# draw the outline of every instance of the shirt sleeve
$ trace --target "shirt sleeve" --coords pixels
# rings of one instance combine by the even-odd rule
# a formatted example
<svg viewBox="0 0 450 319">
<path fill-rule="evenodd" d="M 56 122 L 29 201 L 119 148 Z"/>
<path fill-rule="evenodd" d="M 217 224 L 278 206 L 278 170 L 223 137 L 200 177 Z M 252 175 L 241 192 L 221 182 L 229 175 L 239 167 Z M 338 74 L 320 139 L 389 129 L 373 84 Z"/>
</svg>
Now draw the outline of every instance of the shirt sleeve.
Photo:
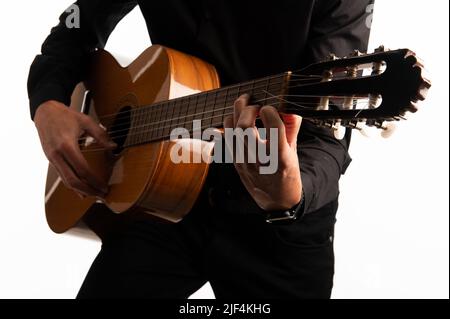
<svg viewBox="0 0 450 319">
<path fill-rule="evenodd" d="M 70 98 L 74 88 L 83 78 L 88 54 L 98 48 L 104 48 L 109 36 L 119 21 L 137 5 L 136 1 L 116 0 L 78 0 L 66 11 L 59 17 L 59 24 L 52 29 L 50 34 L 42 45 L 41 54 L 36 56 L 31 66 L 27 85 L 32 120 L 37 109 L 43 102 L 50 100 L 56 100 L 65 104 L 70 104 Z"/>
<path fill-rule="evenodd" d="M 307 214 L 318 210 L 338 198 L 339 192 L 339 178 L 346 170 L 351 161 L 348 151 L 352 132 L 347 132 L 346 137 L 340 141 L 335 139 L 330 129 L 319 128 L 307 121 L 303 121 L 298 142 L 298 152 L 301 169 L 301 175 L 304 193 L 303 214 Z M 331 53 L 341 56 L 346 56 L 355 50 L 367 51 L 370 31 L 371 16 L 373 9 L 374 0 L 318 0 L 315 4 L 315 10 L 312 20 L 308 44 L 303 57 L 304 63 L 311 63 L 323 60 Z"/>
</svg>

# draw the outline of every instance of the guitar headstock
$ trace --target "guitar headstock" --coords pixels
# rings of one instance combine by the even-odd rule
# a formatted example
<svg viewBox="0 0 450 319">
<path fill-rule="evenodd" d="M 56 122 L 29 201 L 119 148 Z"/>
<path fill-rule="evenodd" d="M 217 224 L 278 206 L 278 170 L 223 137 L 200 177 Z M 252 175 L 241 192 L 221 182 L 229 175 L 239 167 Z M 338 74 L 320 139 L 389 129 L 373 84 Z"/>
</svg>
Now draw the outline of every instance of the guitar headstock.
<svg viewBox="0 0 450 319">
<path fill-rule="evenodd" d="M 289 113 L 295 113 L 319 125 L 337 129 L 341 126 L 360 130 L 365 125 L 377 127 L 384 130 L 386 136 L 390 127 L 387 123 L 402 120 L 408 112 L 415 113 L 418 109 L 417 102 L 425 100 L 428 90 L 431 86 L 431 82 L 424 77 L 424 64 L 416 57 L 415 53 L 407 49 L 388 51 L 381 47 L 371 54 L 363 54 L 357 51 L 344 58 L 337 58 L 333 55 L 326 61 L 311 65 L 298 73 L 291 72 L 288 75 L 284 110 Z"/>
</svg>

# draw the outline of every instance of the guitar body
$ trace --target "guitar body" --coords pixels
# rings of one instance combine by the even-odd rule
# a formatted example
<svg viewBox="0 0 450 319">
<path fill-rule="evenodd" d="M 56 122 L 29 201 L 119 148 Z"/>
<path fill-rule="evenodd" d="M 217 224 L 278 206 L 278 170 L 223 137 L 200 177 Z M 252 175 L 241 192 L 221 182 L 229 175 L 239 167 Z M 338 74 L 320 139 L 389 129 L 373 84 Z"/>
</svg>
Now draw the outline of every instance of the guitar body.
<svg viewBox="0 0 450 319">
<path fill-rule="evenodd" d="M 109 181 L 110 191 L 102 204 L 93 197 L 82 199 L 73 191 L 65 187 L 54 168 L 50 164 L 47 178 L 45 207 L 48 224 L 55 233 L 62 233 L 79 226 L 86 226 L 102 238 L 108 231 L 108 227 L 117 221 L 133 217 L 137 214 L 155 216 L 171 222 L 178 222 L 191 210 L 200 193 L 208 172 L 209 165 L 205 162 L 188 164 L 183 163 L 175 164 L 171 161 L 170 153 L 175 144 L 181 143 L 186 150 L 190 152 L 201 149 L 204 159 L 211 155 L 213 146 L 212 142 L 188 140 L 153 142 L 126 148 L 121 152 L 114 155 L 109 152 L 99 151 L 96 145 L 83 145 L 83 154 L 94 171 L 98 173 L 99 177 Z M 141 106 L 218 88 L 219 79 L 214 67 L 194 57 L 160 46 L 152 46 L 140 55 L 132 64 L 124 68 L 106 51 L 98 51 L 93 56 L 90 77 L 84 82 L 79 84 L 73 93 L 71 107 L 85 112 L 108 129 L 114 124 L 114 114 L 118 114 L 125 108 L 137 108 Z M 194 143 L 201 143 L 201 147 L 191 147 Z"/>
</svg>

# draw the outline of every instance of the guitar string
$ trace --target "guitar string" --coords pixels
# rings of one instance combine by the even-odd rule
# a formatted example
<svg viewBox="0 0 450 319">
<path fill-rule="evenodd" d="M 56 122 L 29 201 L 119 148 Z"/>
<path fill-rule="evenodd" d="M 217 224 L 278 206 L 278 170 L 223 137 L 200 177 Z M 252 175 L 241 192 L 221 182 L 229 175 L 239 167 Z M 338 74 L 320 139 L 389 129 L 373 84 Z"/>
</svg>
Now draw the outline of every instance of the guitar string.
<svg viewBox="0 0 450 319">
<path fill-rule="evenodd" d="M 215 113 L 219 111 L 225 111 L 230 109 L 235 106 L 229 106 L 222 108 L 199 113 L 186 115 L 176 118 L 167 119 L 160 121 L 147 123 L 143 125 L 135 126 L 132 128 L 118 129 L 107 132 L 111 135 L 117 134 L 118 133 L 141 128 L 170 122 L 170 125 L 163 126 L 159 126 L 149 131 L 152 131 L 163 130 L 167 128 L 173 127 L 172 122 L 176 120 L 185 119 L 191 117 L 193 121 L 195 116 L 204 115 L 210 113 Z M 302 102 L 302 104 L 296 104 L 287 100 L 283 99 L 283 102 L 293 104 L 297 107 L 307 109 L 312 109 L 308 107 L 304 104 L 317 105 L 317 103 Z M 273 95 L 270 97 L 256 102 L 262 102 L 263 100 L 276 99 L 281 99 L 281 96 Z M 282 96 L 297 97 L 321 97 L 310 95 L 306 96 L 290 95 L 284 95 Z M 358 101 L 352 105 L 364 104 L 368 102 L 365 101 Z M 190 121 L 185 122 L 177 123 L 174 125 L 181 125 L 190 123 Z M 133 134 L 142 134 L 148 132 L 148 131 L 138 131 Z M 329 98 L 347 98 L 340 96 L 332 96 Z M 129 126 L 130 122 L 127 122 L 119 126 Z M 223 116 L 222 114 L 211 117 L 213 118 Z M 212 118 L 210 117 L 206 118 L 202 118 L 201 120 L 206 120 Z M 115 138 L 119 138 L 124 136 L 112 136 Z M 85 140 L 87 138 L 80 138 L 79 141 Z M 355 99 L 361 99 L 360 97 L 351 97 Z M 362 99 L 367 99 L 368 101 L 368 97 L 362 97 Z M 270 94 L 269 92 L 266 93 Z"/>
<path fill-rule="evenodd" d="M 239 95 L 236 98 L 245 93 L 239 94 L 239 91 L 246 86 L 250 86 L 250 90 L 257 90 L 263 88 L 267 88 L 267 86 L 280 85 L 284 83 L 284 79 L 280 79 L 280 81 L 276 83 L 267 83 L 259 85 L 259 82 L 265 81 L 266 77 L 262 79 L 253 81 L 246 84 L 238 84 L 226 87 L 204 92 L 200 92 L 189 96 L 179 97 L 170 100 L 158 102 L 150 105 L 145 105 L 140 107 L 136 110 L 144 111 L 150 109 L 150 110 L 162 105 L 171 103 L 175 103 L 178 101 L 188 100 L 197 97 L 198 100 L 200 95 L 204 95 L 205 101 L 206 102 L 209 94 L 216 94 L 216 99 L 218 98 L 220 93 L 226 93 L 233 88 L 238 88 L 237 94 Z M 118 113 L 113 113 L 109 114 L 106 114 L 98 118 L 102 120 L 112 117 L 115 117 Z M 189 101 L 184 101 L 180 106 L 184 106 L 189 104 Z M 228 93 L 227 96 L 220 96 L 220 99 L 229 98 Z M 125 114 L 134 110 L 130 110 L 122 113 Z M 277 76 L 281 78 L 281 75 Z M 258 83 L 258 86 L 255 85 Z"/>
<path fill-rule="evenodd" d="M 207 112 L 203 112 L 180 117 L 178 118 L 168 119 L 161 121 L 157 122 L 153 122 L 147 123 L 143 125 L 133 127 L 133 129 L 137 129 L 141 128 L 169 122 L 172 124 L 169 125 L 156 127 L 152 130 L 162 130 L 168 127 L 173 127 L 172 122 L 175 120 L 184 119 L 191 117 L 194 121 L 194 117 L 198 115 L 203 115 L 209 113 L 216 113 L 216 111 L 226 111 L 234 106 L 227 106 L 227 107 L 219 109 L 213 111 L 213 110 Z M 120 132 L 129 131 L 130 127 L 125 129 L 115 130 L 109 132 L 110 135 L 116 134 Z M 368 102 L 360 100 L 353 104 L 357 106 Z M 311 108 L 305 106 L 300 104 L 293 104 L 297 107 L 311 109 Z M 266 99 L 271 99 L 275 98 L 280 99 L 280 96 L 273 96 Z M 174 125 L 182 125 L 190 122 L 185 122 L 177 123 Z M 223 116 L 223 115 L 220 114 L 212 116 L 213 118 Z M 294 103 L 289 101 L 285 100 L 282 101 L 286 103 L 292 104 Z M 129 122 L 128 122 L 120 126 L 129 126 Z M 211 118 L 212 117 L 203 118 L 202 120 L 206 120 Z M 370 100 L 366 97 L 363 97 L 363 99 Z M 317 103 L 308 103 L 310 104 L 317 105 Z M 346 98 L 340 96 L 336 98 Z M 123 136 L 114 136 L 118 138 Z M 86 138 L 80 138 L 80 141 L 84 139 Z M 304 102 L 301 104 L 309 104 Z M 314 96 L 307 96 L 310 97 L 316 97 Z M 290 111 L 295 111 L 294 109 Z M 141 132 L 145 133 L 146 131 Z"/>
<path fill-rule="evenodd" d="M 200 112 L 192 114 L 185 114 L 182 116 L 174 118 L 167 118 L 161 121 L 145 123 L 143 126 L 155 125 L 167 122 L 172 122 L 176 120 L 183 119 L 187 117 L 195 117 L 209 113 L 213 113 L 224 110 L 228 109 L 234 105 L 230 105 L 223 108 L 218 108 Z M 270 97 L 258 100 L 252 103 L 257 103 L 266 101 L 274 98 L 278 98 L 282 96 L 287 97 L 317 98 L 321 98 L 325 96 L 311 95 L 274 95 L 264 90 L 264 94 L 271 95 Z M 309 108 L 305 105 L 313 105 L 317 106 L 317 102 L 302 102 L 302 108 Z M 127 121 L 115 127 L 116 129 L 129 126 L 130 122 L 131 121 Z M 331 99 L 340 99 L 351 98 L 345 96 L 326 96 Z M 362 96 L 352 96 L 355 100 L 368 99 L 368 97 Z M 123 130 L 128 130 L 128 128 L 119 130 L 109 131 L 110 134 Z M 215 104 L 219 104 L 228 100 L 226 99 Z M 177 108 L 180 112 L 176 113 L 182 113 L 181 110 L 181 106 Z M 362 101 L 358 101 L 357 104 L 362 103 L 366 103 Z M 166 117 L 170 112 L 170 111 L 164 114 Z M 146 117 L 151 119 L 153 117 L 147 115 Z M 142 118 L 137 119 L 138 122 L 142 120 Z M 136 126 L 132 128 L 138 128 L 142 126 L 140 126 Z M 171 115 L 175 114 L 174 110 Z M 158 115 L 162 116 L 162 112 Z"/>
<path fill-rule="evenodd" d="M 225 111 L 233 108 L 235 106 L 227 106 L 227 107 L 202 113 L 193 114 L 171 119 L 162 120 L 162 121 L 146 123 L 142 125 L 135 126 L 134 125 L 132 129 L 137 129 L 141 128 L 170 122 L 169 125 L 155 127 L 154 130 L 162 130 L 179 125 L 185 124 L 190 122 L 183 122 L 172 124 L 173 121 L 187 118 L 192 117 L 192 120 L 206 120 L 212 117 L 205 118 L 194 118 L 199 115 L 204 115 L 208 113 L 215 113 L 218 111 Z M 306 104 L 313 105 L 317 105 L 317 103 L 302 102 L 302 105 L 283 99 L 279 96 L 274 95 L 269 99 L 282 99 L 284 103 L 293 104 L 298 107 L 306 109 L 312 109 L 309 107 L 305 106 Z M 115 128 L 120 128 L 122 129 L 116 129 L 108 132 L 110 135 L 131 130 L 128 126 L 130 125 L 129 120 Z M 358 101 L 352 104 L 353 106 L 357 106 L 361 104 L 366 104 L 369 99 L 366 98 L 367 101 Z M 213 117 L 218 117 L 223 116 L 220 114 Z M 118 138 L 123 136 L 113 136 L 114 138 Z M 297 109 L 291 109 L 291 111 L 295 111 Z M 122 127 L 126 127 L 128 128 L 121 128 Z M 145 133 L 146 131 L 141 132 Z"/>
<path fill-rule="evenodd" d="M 226 92 L 234 88 L 240 89 L 248 86 L 252 86 L 250 90 L 255 90 L 269 86 L 277 85 L 285 83 L 284 74 L 281 75 L 273 76 L 255 80 L 249 82 L 245 84 L 238 84 L 229 86 L 222 88 L 211 90 L 209 94 L 216 93 L 216 96 L 221 93 Z M 149 105 L 139 107 L 139 110 L 143 111 L 154 108 L 161 105 L 168 104 L 177 100 L 190 99 L 200 95 L 204 94 L 206 101 L 208 92 L 201 92 L 190 96 L 181 97 L 170 100 L 159 102 Z M 308 81 L 313 78 L 320 79 L 324 78 L 322 76 L 314 75 L 299 75 L 291 74 L 291 76 L 295 76 L 308 77 L 308 79 L 292 80 L 289 81 L 289 84 L 297 82 Z M 268 83 L 262 84 L 258 86 L 254 86 L 253 85 L 260 82 L 274 80 L 280 78 L 280 82 L 276 83 Z M 115 117 L 118 113 L 112 113 L 110 114 L 106 114 L 98 118 L 101 120 L 104 120 L 111 117 Z M 349 78 L 345 76 L 337 76 L 332 79 L 337 80 L 347 78 Z M 132 110 L 121 112 L 124 114 L 134 111 Z M 286 86 L 289 88 L 296 88 L 300 86 Z M 182 104 L 183 107 L 186 103 L 190 104 L 188 100 Z M 220 98 L 229 98 L 227 96 Z"/>
<path fill-rule="evenodd" d="M 160 128 L 156 128 L 144 131 L 136 132 L 130 134 L 126 134 L 121 136 L 116 137 L 116 136 L 113 138 L 128 137 L 137 135 L 141 135 L 145 133 L 148 133 L 156 131 L 156 130 L 163 131 L 163 135 L 152 138 L 153 142 L 155 140 L 160 140 L 170 136 L 170 132 L 169 134 L 164 134 L 164 129 L 168 128 L 173 126 L 165 126 L 167 127 Z M 235 114 L 232 111 L 231 113 L 227 113 L 222 115 L 216 115 L 211 117 L 205 118 L 205 120 L 223 117 Z M 201 126 L 201 129 L 210 128 L 215 124 L 218 126 L 223 123 L 213 123 L 213 121 L 212 120 L 210 124 L 205 126 Z M 355 118 L 365 109 L 366 109 L 370 106 L 367 102 L 365 106 L 365 107 L 360 110 L 360 111 Z M 132 143 L 131 145 L 126 145 L 129 146 L 136 145 L 148 142 L 149 141 L 144 141 L 140 142 L 140 141 L 136 143 Z M 190 120 L 185 122 L 179 124 L 191 124 Z M 295 111 L 295 109 L 291 107 L 286 110 L 290 111 Z M 302 106 L 297 104 L 293 103 L 291 103 L 297 107 Z M 284 103 L 284 100 L 283 102 L 279 102 L 278 104 Z M 104 147 L 100 149 L 104 150 Z"/>
<path fill-rule="evenodd" d="M 147 118 L 151 119 L 155 115 L 159 115 L 161 118 L 165 110 L 164 116 L 167 116 L 170 112 L 169 108 L 176 108 L 180 114 L 184 111 L 184 107 L 190 104 L 183 103 L 182 105 L 176 105 L 170 106 L 166 109 L 159 109 L 154 112 L 149 113 L 145 114 L 135 114 L 141 116 L 137 120 L 137 122 Z M 224 108 L 218 108 L 206 110 L 207 105 L 205 104 L 203 107 L 204 111 L 198 113 L 190 114 L 186 113 L 178 118 L 173 118 L 167 119 L 157 122 L 152 122 L 148 124 L 157 124 L 168 121 L 172 121 L 191 116 L 196 116 L 200 115 L 224 110 Z M 336 96 L 330 95 L 326 96 L 312 95 L 285 95 L 283 96 L 290 97 L 320 98 L 327 97 L 331 99 L 342 99 L 347 98 L 362 99 L 369 98 L 366 96 Z M 228 97 L 215 101 L 215 105 L 220 104 L 228 101 Z M 272 97 L 260 99 L 251 103 L 258 103 L 272 99 Z M 314 102 L 304 102 L 301 104 L 308 105 L 318 105 Z M 273 96 L 274 95 L 264 90 L 262 92 L 255 95 L 263 94 L 267 95 L 268 94 Z M 124 116 L 125 112 L 114 115 L 117 116 Z M 134 111 L 139 112 L 141 108 L 138 108 Z M 128 125 L 126 124 L 122 124 L 118 127 Z M 174 114 L 176 110 L 172 110 L 172 114 Z M 231 106 L 226 106 L 225 109 L 229 108 Z M 140 115 L 145 115 L 145 118 L 144 118 Z M 185 110 L 188 111 L 188 109 Z"/>
<path fill-rule="evenodd" d="M 106 151 L 106 149 L 101 147 L 96 147 L 98 148 L 86 149 L 80 151 L 83 153 L 88 153 L 95 152 Z M 170 135 L 164 136 L 162 136 L 157 139 L 153 140 L 154 141 L 166 141 L 165 139 L 168 137 L 170 137 Z M 146 144 L 149 142 L 143 142 L 136 143 L 124 146 L 127 147 L 139 145 Z M 200 131 L 210 128 L 210 125 L 204 125 L 204 126 L 199 127 Z M 235 114 L 233 113 L 228 113 L 224 115 L 227 116 Z M 194 132 L 193 130 L 189 130 L 189 133 Z M 259 117 L 256 118 L 259 119 Z M 368 108 L 368 103 L 367 106 Z"/>
</svg>

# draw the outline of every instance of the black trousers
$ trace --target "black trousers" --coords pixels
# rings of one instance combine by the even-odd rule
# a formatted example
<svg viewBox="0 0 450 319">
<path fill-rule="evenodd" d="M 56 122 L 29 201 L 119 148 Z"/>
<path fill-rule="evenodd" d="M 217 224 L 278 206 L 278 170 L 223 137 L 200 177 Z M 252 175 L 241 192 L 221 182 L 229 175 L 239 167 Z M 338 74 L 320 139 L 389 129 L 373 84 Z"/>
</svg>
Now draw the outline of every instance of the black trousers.
<svg viewBox="0 0 450 319">
<path fill-rule="evenodd" d="M 334 270 L 333 235 L 337 202 L 331 203 L 319 211 L 305 216 L 291 225 L 275 226 L 266 223 L 261 215 L 236 213 L 225 205 L 213 206 L 206 201 L 200 201 L 189 215 L 178 224 L 167 224 L 154 221 L 136 221 L 103 241 L 101 250 L 94 262 L 78 294 L 78 298 L 187 298 L 209 280 L 216 298 L 289 298 L 320 299 L 329 298 L 332 290 Z"/>
</svg>

